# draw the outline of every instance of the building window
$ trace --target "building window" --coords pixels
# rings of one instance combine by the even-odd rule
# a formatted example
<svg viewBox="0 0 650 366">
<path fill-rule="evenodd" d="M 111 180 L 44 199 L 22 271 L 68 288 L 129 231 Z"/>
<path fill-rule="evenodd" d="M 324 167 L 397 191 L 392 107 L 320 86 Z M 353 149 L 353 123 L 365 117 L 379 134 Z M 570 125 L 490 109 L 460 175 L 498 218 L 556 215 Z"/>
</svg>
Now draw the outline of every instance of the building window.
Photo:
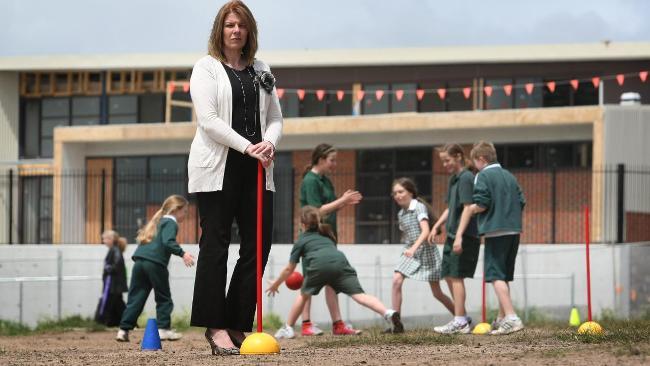
<svg viewBox="0 0 650 366">
<path fill-rule="evenodd" d="M 46 98 L 42 100 L 41 107 L 40 149 L 40 157 L 52 157 L 53 153 L 53 142 L 54 128 L 60 126 L 65 126 L 69 125 L 70 115 L 70 102 L 69 98 Z"/>
<path fill-rule="evenodd" d="M 51 176 L 27 176 L 21 178 L 21 243 L 30 244 L 41 244 L 52 243 L 52 197 L 53 181 Z"/>
<path fill-rule="evenodd" d="M 152 93 L 148 94 L 143 94 L 138 97 L 139 110 L 138 115 L 139 115 L 138 122 L 141 123 L 159 123 L 165 121 L 164 111 L 165 113 L 165 94 L 161 93 Z"/>
<path fill-rule="evenodd" d="M 327 115 L 327 106 L 325 97 L 324 95 L 322 100 L 319 100 L 315 92 L 307 92 L 304 97 L 302 103 L 300 116 L 304 117 L 325 116 Z"/>
<path fill-rule="evenodd" d="M 541 169 L 564 168 L 577 168 L 575 167 L 587 168 L 591 166 L 591 142 L 563 142 L 561 143 L 519 144 L 500 144 L 496 146 L 498 160 L 508 169 L 524 169 L 528 168 Z"/>
<path fill-rule="evenodd" d="M 418 187 L 420 196 L 429 202 L 431 196 L 432 152 L 431 148 L 411 148 L 407 149 L 359 150 L 357 154 L 357 186 L 364 198 L 357 208 L 356 225 L 356 243 L 374 243 L 384 244 L 400 242 L 400 233 L 398 229 L 397 216 L 399 209 L 392 199 L 391 194 L 391 185 L 394 179 L 401 177 L 408 177 L 414 180 Z"/>
<path fill-rule="evenodd" d="M 289 118 L 298 117 L 300 114 L 300 102 L 295 92 L 292 93 L 286 92 L 283 97 L 280 101 L 281 106 L 282 114 L 284 118 Z"/>
<path fill-rule="evenodd" d="M 514 89 L 513 93 L 515 102 L 515 108 L 538 108 L 542 107 L 543 103 L 543 93 L 541 85 L 542 80 L 537 78 L 516 78 L 515 83 L 518 87 Z M 534 87 L 532 93 L 528 94 L 528 92 L 524 86 L 529 83 L 533 83 Z"/>
<path fill-rule="evenodd" d="M 364 86 L 365 95 L 363 99 L 363 114 L 380 114 L 389 113 L 390 109 L 389 102 L 389 96 L 386 92 L 389 88 L 389 84 L 369 84 Z M 384 94 L 378 101 L 376 92 L 383 90 Z"/>
<path fill-rule="evenodd" d="M 471 87 L 473 83 L 472 80 L 467 80 L 465 81 L 455 81 L 447 83 L 448 89 L 446 94 L 447 106 L 447 111 L 467 111 L 473 109 L 473 100 L 474 97 L 472 89 L 472 94 L 466 98 L 462 90 L 467 87 Z"/>
<path fill-rule="evenodd" d="M 40 119 L 41 121 L 40 112 L 41 105 L 40 100 L 27 99 L 24 104 L 23 110 L 22 149 L 21 147 L 22 156 L 26 158 L 37 158 L 40 154 Z"/>
<path fill-rule="evenodd" d="M 492 89 L 491 95 L 485 94 L 485 109 L 489 110 L 500 109 L 509 109 L 513 108 L 514 100 L 514 88 L 511 90 L 509 96 L 504 89 L 504 86 L 507 85 L 513 86 L 513 79 L 485 79 L 485 85 L 491 87 Z"/>
<path fill-rule="evenodd" d="M 114 166 L 114 191 L 113 228 L 130 242 L 134 242 L 138 230 L 147 220 L 146 214 L 147 194 L 147 159 L 144 157 L 131 157 L 127 158 L 116 158 Z"/>
<path fill-rule="evenodd" d="M 119 124 L 138 123 L 138 99 L 137 95 L 113 95 L 108 97 L 108 124 Z"/>
<path fill-rule="evenodd" d="M 101 117 L 100 106 L 100 97 L 72 97 L 72 118 L 71 125 L 99 125 Z"/>
<path fill-rule="evenodd" d="M 416 83 L 400 83 L 398 84 L 392 84 L 392 88 L 393 92 L 391 95 L 391 113 L 408 112 L 417 112 Z M 398 99 L 397 92 L 401 92 L 401 99 Z"/>
<path fill-rule="evenodd" d="M 273 210 L 274 214 L 273 223 L 273 234 L 272 243 L 293 243 L 293 225 L 294 173 L 292 166 L 292 152 L 277 152 L 274 163 L 274 182 L 276 189 L 274 196 L 274 205 Z"/>
</svg>

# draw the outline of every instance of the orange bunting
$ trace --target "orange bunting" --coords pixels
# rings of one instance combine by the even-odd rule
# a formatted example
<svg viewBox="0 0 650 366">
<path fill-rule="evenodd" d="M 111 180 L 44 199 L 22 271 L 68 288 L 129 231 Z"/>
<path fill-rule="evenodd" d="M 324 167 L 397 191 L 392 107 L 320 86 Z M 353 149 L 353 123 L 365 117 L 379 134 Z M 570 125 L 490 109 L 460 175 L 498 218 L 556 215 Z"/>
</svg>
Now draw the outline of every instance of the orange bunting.
<svg viewBox="0 0 650 366">
<path fill-rule="evenodd" d="M 645 82 L 647 79 L 648 75 L 648 71 L 641 71 L 640 73 L 639 71 L 639 76 L 642 82 Z"/>
<path fill-rule="evenodd" d="M 573 80 L 570 80 L 570 85 L 574 88 L 572 89 L 577 90 L 579 86 L 579 80 L 575 79 L 571 79 Z"/>
<path fill-rule="evenodd" d="M 317 90 L 316 93 L 317 99 L 320 101 L 322 101 L 325 95 L 325 91 L 321 89 L 322 90 Z"/>
<path fill-rule="evenodd" d="M 420 101 L 423 99 L 425 92 L 423 89 L 417 89 L 416 92 L 416 96 L 419 102 Z"/>
<path fill-rule="evenodd" d="M 337 99 L 338 101 L 342 101 L 344 97 L 344 91 L 342 90 L 338 90 L 336 93 Z"/>
<path fill-rule="evenodd" d="M 173 93 L 175 90 L 175 83 L 172 81 L 171 80 L 168 84 L 168 91 L 169 93 Z"/>
<path fill-rule="evenodd" d="M 625 78 L 624 74 L 618 74 L 617 76 L 616 74 L 616 79 L 619 86 L 622 86 L 624 83 Z"/>
<path fill-rule="evenodd" d="M 465 99 L 469 99 L 469 98 L 471 94 L 471 88 L 469 87 L 465 87 L 464 89 L 463 87 L 463 92 Z"/>
<path fill-rule="evenodd" d="M 547 88 L 548 88 L 551 93 L 554 93 L 556 86 L 556 85 L 555 81 L 550 81 L 546 83 Z"/>
<path fill-rule="evenodd" d="M 305 95 L 305 90 L 303 89 L 298 89 L 297 88 L 296 93 L 300 101 L 302 101 L 304 99 Z"/>
<path fill-rule="evenodd" d="M 382 98 L 384 94 L 384 91 L 382 90 L 377 90 L 376 89 L 375 94 L 377 101 L 380 101 Z"/>
<path fill-rule="evenodd" d="M 437 88 L 437 93 L 440 99 L 443 100 L 445 99 L 446 95 L 446 89 L 444 88 L 439 88 L 438 90 Z"/>
<path fill-rule="evenodd" d="M 525 89 L 528 95 L 532 94 L 534 88 L 534 84 L 532 83 L 526 83 L 525 85 Z"/>
<path fill-rule="evenodd" d="M 485 94 L 489 97 L 492 95 L 493 87 L 491 86 L 485 86 L 484 89 Z"/>
<path fill-rule="evenodd" d="M 592 79 L 592 83 L 594 87 L 594 88 L 598 88 L 600 83 L 600 77 L 593 77 Z"/>
<path fill-rule="evenodd" d="M 357 93 L 357 100 L 360 101 L 363 99 L 365 95 L 365 91 L 363 90 L 358 90 Z"/>
<path fill-rule="evenodd" d="M 404 95 L 404 90 L 403 90 L 400 89 L 395 91 L 395 96 L 398 101 L 401 101 Z"/>
<path fill-rule="evenodd" d="M 507 96 L 509 96 L 511 95 L 513 86 L 511 84 L 507 84 L 503 86 L 504 91 Z"/>
<path fill-rule="evenodd" d="M 185 93 L 189 92 L 190 88 L 190 84 L 188 83 L 184 83 L 183 86 L 183 90 Z"/>
<path fill-rule="evenodd" d="M 282 99 L 284 95 L 285 91 L 285 89 L 283 88 L 277 88 L 276 91 L 277 94 L 279 99 Z"/>
</svg>

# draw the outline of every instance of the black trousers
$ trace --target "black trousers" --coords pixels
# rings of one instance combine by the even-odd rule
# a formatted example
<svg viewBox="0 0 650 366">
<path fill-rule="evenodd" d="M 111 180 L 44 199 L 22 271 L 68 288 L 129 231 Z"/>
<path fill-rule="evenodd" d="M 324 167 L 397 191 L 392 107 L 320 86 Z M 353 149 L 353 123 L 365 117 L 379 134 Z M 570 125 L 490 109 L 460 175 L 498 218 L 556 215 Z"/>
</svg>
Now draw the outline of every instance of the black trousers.
<svg viewBox="0 0 650 366">
<path fill-rule="evenodd" d="M 236 151 L 231 149 L 228 154 L 222 191 L 197 193 L 198 207 L 202 232 L 199 244 L 200 249 L 197 266 L 192 309 L 191 326 L 225 329 L 231 329 L 247 332 L 251 331 L 256 308 L 256 275 L 257 161 Z M 263 251 L 262 266 L 265 268 L 271 246 L 273 219 L 273 192 L 264 190 L 263 215 Z M 228 248 L 231 241 L 231 228 L 234 219 L 238 224 L 241 241 L 238 259 L 226 295 Z"/>
</svg>

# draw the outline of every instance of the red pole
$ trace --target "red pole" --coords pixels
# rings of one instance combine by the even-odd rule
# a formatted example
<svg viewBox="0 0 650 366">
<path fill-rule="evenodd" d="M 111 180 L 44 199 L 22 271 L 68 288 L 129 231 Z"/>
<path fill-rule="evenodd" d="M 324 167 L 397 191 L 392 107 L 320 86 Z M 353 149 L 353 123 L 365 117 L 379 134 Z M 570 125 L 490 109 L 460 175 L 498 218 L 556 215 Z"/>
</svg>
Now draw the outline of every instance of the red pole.
<svg viewBox="0 0 650 366">
<path fill-rule="evenodd" d="M 257 257 L 256 262 L 257 268 L 256 273 L 257 295 L 257 332 L 263 332 L 262 299 L 262 233 L 263 211 L 263 169 L 262 164 L 258 161 L 257 197 Z"/>
<path fill-rule="evenodd" d="M 587 284 L 588 308 L 588 320 L 592 321 L 591 291 L 590 270 L 590 236 L 589 213 L 589 207 L 585 205 L 585 229 L 586 251 L 586 262 Z"/>
</svg>

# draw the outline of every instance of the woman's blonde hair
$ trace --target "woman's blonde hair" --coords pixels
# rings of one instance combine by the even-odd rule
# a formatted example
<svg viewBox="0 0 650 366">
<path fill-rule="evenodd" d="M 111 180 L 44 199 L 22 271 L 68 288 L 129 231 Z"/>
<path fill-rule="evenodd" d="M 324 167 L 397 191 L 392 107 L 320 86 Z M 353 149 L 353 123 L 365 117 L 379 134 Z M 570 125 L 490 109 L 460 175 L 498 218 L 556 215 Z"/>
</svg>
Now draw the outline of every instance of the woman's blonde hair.
<svg viewBox="0 0 650 366">
<path fill-rule="evenodd" d="M 124 252 L 126 248 L 127 244 L 127 242 L 126 238 L 119 236 L 119 235 L 116 231 L 112 230 L 106 230 L 102 233 L 102 237 L 106 236 L 110 236 L 112 240 L 114 245 L 115 245 L 119 248 L 120 252 Z"/>
<path fill-rule="evenodd" d="M 336 243 L 337 239 L 330 225 L 321 222 L 320 212 L 318 208 L 311 206 L 304 206 L 301 210 L 301 223 L 305 225 L 307 231 L 317 231 L 320 235 L 325 236 L 329 238 Z"/>
<path fill-rule="evenodd" d="M 232 0 L 223 5 L 215 18 L 209 39 L 208 46 L 208 53 L 219 61 L 226 62 L 225 55 L 223 52 L 224 39 L 223 41 L 223 32 L 225 20 L 231 12 L 239 16 L 247 26 L 248 34 L 246 42 L 242 50 L 243 58 L 249 66 L 253 64 L 258 47 L 258 31 L 256 21 L 250 10 L 242 1 L 236 0 Z"/>
<path fill-rule="evenodd" d="M 162 217 L 181 209 L 188 205 L 187 199 L 179 195 L 170 195 L 163 203 L 161 208 L 156 212 L 152 218 L 143 228 L 138 231 L 136 241 L 141 244 L 145 244 L 151 242 L 157 233 L 157 228 Z"/>
</svg>

